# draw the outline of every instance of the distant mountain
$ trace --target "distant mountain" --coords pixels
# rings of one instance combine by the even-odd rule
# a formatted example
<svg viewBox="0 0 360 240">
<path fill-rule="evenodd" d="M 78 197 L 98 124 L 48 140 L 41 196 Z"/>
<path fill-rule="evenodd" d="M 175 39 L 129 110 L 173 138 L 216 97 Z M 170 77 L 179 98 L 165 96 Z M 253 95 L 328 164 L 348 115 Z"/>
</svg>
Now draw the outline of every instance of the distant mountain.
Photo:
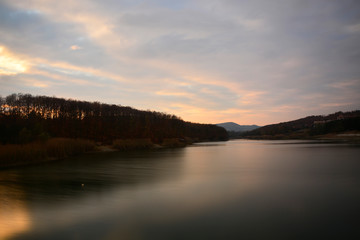
<svg viewBox="0 0 360 240">
<path fill-rule="evenodd" d="M 237 132 L 244 132 L 253 130 L 259 128 L 259 126 L 255 125 L 240 125 L 233 122 L 226 122 L 224 123 L 220 123 L 215 125 L 222 127 L 228 131 L 229 133 L 230 131 Z"/>
</svg>

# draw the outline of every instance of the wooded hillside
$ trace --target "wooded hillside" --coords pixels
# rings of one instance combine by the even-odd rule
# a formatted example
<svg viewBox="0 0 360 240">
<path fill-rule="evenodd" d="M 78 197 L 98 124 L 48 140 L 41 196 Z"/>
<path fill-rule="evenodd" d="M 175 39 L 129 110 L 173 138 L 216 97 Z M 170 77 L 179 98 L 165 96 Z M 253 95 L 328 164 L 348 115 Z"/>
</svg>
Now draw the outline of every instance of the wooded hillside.
<svg viewBox="0 0 360 240">
<path fill-rule="evenodd" d="M 0 97 L 0 143 L 4 144 L 11 143 L 25 143 L 36 140 L 46 139 L 50 137 L 80 138 L 92 140 L 106 144 L 111 143 L 116 139 L 125 139 L 148 138 L 155 143 L 161 143 L 164 139 L 173 138 L 183 139 L 188 138 L 200 141 L 227 140 L 228 136 L 226 130 L 220 127 L 209 124 L 202 124 L 186 122 L 176 116 L 158 112 L 137 110 L 133 108 L 124 106 L 82 101 L 44 96 L 33 96 L 29 94 L 13 94 L 3 98 Z"/>
<path fill-rule="evenodd" d="M 310 116 L 292 121 L 275 124 L 268 125 L 245 133 L 240 136 L 243 138 L 255 138 L 271 139 L 275 139 L 302 138 L 310 138 L 314 136 L 327 134 L 332 133 L 339 133 L 347 131 L 360 131 L 360 112 L 358 109 L 357 111 L 347 112 L 338 112 L 325 116 Z"/>
</svg>

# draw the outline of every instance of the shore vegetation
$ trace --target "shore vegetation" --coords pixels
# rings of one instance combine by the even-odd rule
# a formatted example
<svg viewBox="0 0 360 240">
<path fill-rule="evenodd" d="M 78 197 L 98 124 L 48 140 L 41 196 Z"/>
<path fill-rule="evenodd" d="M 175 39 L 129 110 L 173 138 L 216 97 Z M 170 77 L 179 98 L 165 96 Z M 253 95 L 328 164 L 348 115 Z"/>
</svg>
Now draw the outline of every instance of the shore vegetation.
<svg viewBox="0 0 360 240">
<path fill-rule="evenodd" d="M 0 145 L 0 167 L 11 167 L 23 165 L 28 165 L 37 163 L 42 162 L 55 160 L 62 159 L 72 156 L 80 154 L 86 152 L 91 151 L 95 149 L 95 143 L 85 139 L 74 139 L 56 138 L 47 140 L 46 142 L 34 142 L 23 144 L 12 144 Z"/>
</svg>

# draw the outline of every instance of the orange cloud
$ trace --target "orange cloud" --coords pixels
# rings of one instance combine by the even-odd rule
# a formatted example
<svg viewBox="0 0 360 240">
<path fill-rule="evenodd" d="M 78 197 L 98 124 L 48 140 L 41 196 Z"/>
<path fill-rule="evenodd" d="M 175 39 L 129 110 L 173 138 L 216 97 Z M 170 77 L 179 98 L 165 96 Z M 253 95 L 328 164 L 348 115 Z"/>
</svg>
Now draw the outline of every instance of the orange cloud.
<svg viewBox="0 0 360 240">
<path fill-rule="evenodd" d="M 267 93 L 264 91 L 245 91 L 239 102 L 239 104 L 243 105 L 256 104 L 262 103 L 260 101 L 261 96 L 262 96 Z"/>
<path fill-rule="evenodd" d="M 120 76 L 120 75 L 107 72 L 97 69 L 89 67 L 81 67 L 64 62 L 55 61 L 53 62 L 49 60 L 40 58 L 36 58 L 32 60 L 34 67 L 29 74 L 35 74 L 44 75 L 55 79 L 60 80 L 64 79 L 64 76 L 60 76 L 56 74 L 47 72 L 46 70 L 42 70 L 36 69 L 36 67 L 42 66 L 49 70 L 53 70 L 60 73 L 70 76 L 76 77 L 81 76 L 90 76 L 102 78 L 107 78 L 117 82 L 121 82 L 130 83 L 130 80 Z M 88 83 L 95 81 L 86 81 Z"/>
<path fill-rule="evenodd" d="M 157 91 L 156 94 L 162 96 L 179 96 L 190 97 L 194 95 L 186 92 L 178 92 L 167 90 L 160 90 L 162 91 Z"/>
<path fill-rule="evenodd" d="M 22 81 L 28 86 L 30 86 L 40 88 L 46 88 L 50 86 L 52 84 L 48 83 L 50 82 L 42 81 L 32 78 L 27 78 Z"/>
<path fill-rule="evenodd" d="M 69 48 L 74 51 L 82 49 L 80 46 L 76 45 L 73 45 Z"/>
<path fill-rule="evenodd" d="M 0 75 L 14 75 L 26 72 L 29 68 L 29 64 L 25 61 L 23 60 L 19 57 L 7 50 L 4 46 L 0 46 Z"/>
</svg>

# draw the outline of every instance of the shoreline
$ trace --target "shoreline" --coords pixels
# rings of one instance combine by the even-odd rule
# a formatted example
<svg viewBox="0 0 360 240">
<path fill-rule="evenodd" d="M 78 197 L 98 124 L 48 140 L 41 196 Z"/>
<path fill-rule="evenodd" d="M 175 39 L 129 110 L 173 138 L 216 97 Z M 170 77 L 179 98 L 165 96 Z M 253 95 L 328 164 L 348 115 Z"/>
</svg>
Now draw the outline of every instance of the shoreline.
<svg viewBox="0 0 360 240">
<path fill-rule="evenodd" d="M 176 138 L 164 139 L 161 144 L 154 143 L 149 139 L 123 139 L 115 140 L 112 145 L 92 142 L 92 141 L 81 139 L 59 139 L 55 138 L 50 140 L 47 142 L 36 142 L 25 144 L 16 144 L 0 145 L 0 170 L 35 165 L 55 161 L 65 160 L 71 157 L 88 153 L 107 152 L 117 152 L 136 151 L 153 150 L 171 148 L 179 148 L 188 146 L 196 142 L 203 142 L 196 139 L 196 140 L 188 138 L 184 139 L 180 138 Z"/>
<path fill-rule="evenodd" d="M 342 133 L 333 133 L 321 135 L 310 136 L 306 135 L 307 136 L 302 136 L 296 135 L 298 136 L 284 135 L 276 135 L 250 136 L 238 138 L 231 138 L 230 140 L 242 139 L 251 140 L 313 140 L 337 142 L 356 143 L 360 143 L 360 132 L 346 132 Z"/>
<path fill-rule="evenodd" d="M 211 140 L 207 140 L 199 141 L 198 139 L 194 140 L 189 138 L 185 139 L 176 138 L 170 139 L 166 139 L 160 144 L 153 143 L 150 139 L 123 139 L 115 141 L 112 145 L 108 144 L 95 143 L 88 140 L 78 139 L 57 139 L 55 138 L 46 143 L 32 143 L 21 145 L 0 145 L 0 150 L 11 148 L 9 155 L 11 159 L 6 159 L 6 153 L 4 158 L 3 151 L 0 151 L 0 170 L 29 166 L 56 161 L 65 160 L 71 157 L 89 153 L 139 151 L 164 149 L 171 148 L 179 148 L 186 147 L 194 143 L 203 142 L 211 142 Z M 331 143 L 337 143 L 360 144 L 360 133 L 350 132 L 352 133 L 343 133 L 301 137 L 294 137 L 281 135 L 267 136 L 258 136 L 238 138 L 233 138 L 228 140 L 287 140 L 314 140 L 323 141 Z"/>
</svg>

